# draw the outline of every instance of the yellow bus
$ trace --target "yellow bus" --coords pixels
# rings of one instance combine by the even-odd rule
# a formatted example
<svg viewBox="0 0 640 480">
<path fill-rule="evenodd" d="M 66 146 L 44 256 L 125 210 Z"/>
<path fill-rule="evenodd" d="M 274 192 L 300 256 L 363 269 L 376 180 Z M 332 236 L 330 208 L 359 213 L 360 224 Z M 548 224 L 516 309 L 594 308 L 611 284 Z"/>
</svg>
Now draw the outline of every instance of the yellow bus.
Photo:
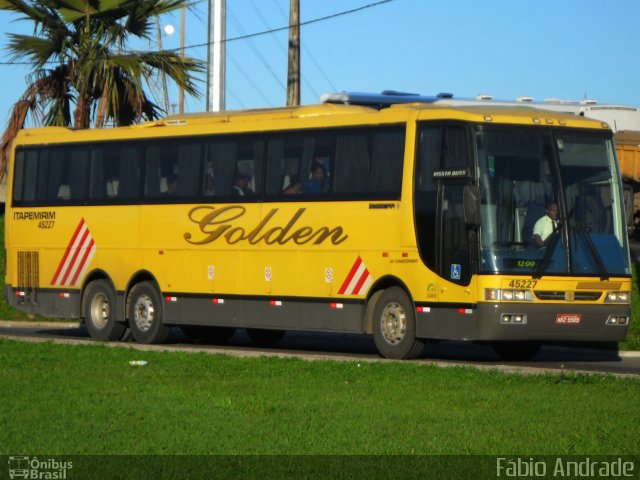
<svg viewBox="0 0 640 480">
<path fill-rule="evenodd" d="M 446 99 L 368 98 L 344 95 L 320 105 L 264 110 L 183 115 L 131 127 L 95 130 L 74 130 L 56 127 L 23 130 L 13 144 L 5 219 L 7 259 L 5 295 L 12 306 L 34 314 L 83 319 L 90 334 L 97 339 L 120 340 L 129 332 L 138 343 L 164 342 L 171 327 L 180 327 L 191 338 L 227 339 L 240 327 L 257 343 L 275 343 L 288 330 L 371 334 L 381 355 L 392 358 L 415 358 L 428 340 L 463 340 L 488 343 L 504 358 L 530 358 L 544 341 L 623 341 L 630 318 L 631 274 L 620 179 L 611 132 L 606 124 L 572 115 L 525 108 L 447 105 Z M 541 246 L 533 243 L 533 227 L 551 201 L 557 205 L 558 219 Z"/>
</svg>

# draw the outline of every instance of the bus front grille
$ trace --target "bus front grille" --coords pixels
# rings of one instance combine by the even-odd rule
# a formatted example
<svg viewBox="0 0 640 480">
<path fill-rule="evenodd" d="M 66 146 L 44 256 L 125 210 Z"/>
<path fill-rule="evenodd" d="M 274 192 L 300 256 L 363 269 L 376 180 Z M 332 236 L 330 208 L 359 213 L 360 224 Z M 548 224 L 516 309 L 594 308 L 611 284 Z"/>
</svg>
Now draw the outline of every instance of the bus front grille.
<svg viewBox="0 0 640 480">
<path fill-rule="evenodd" d="M 35 251 L 18 251 L 18 287 L 23 288 L 39 288 L 39 252 Z"/>
<path fill-rule="evenodd" d="M 549 300 L 570 301 L 598 301 L 602 295 L 602 292 L 594 291 L 575 291 L 577 292 L 569 291 L 533 291 L 537 299 L 551 301 Z"/>
</svg>

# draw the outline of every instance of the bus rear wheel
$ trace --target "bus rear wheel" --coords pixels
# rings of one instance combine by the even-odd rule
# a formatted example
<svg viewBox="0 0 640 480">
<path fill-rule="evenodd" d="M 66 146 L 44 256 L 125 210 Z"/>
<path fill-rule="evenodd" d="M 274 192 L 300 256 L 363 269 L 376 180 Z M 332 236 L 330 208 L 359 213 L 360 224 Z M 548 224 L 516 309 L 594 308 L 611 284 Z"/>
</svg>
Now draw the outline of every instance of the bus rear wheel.
<svg viewBox="0 0 640 480">
<path fill-rule="evenodd" d="M 116 297 L 113 289 L 107 281 L 103 280 L 96 280 L 89 283 L 85 290 L 83 311 L 84 315 L 85 325 L 92 338 L 100 340 L 107 340 L 112 341 L 121 340 L 125 336 L 127 329 L 127 325 L 116 321 Z"/>
<path fill-rule="evenodd" d="M 128 301 L 128 309 L 129 323 L 132 335 L 137 342 L 146 344 L 159 343 L 163 343 L 167 338 L 171 329 L 163 323 L 162 306 L 161 297 L 156 287 L 151 282 L 142 282 L 137 284 L 130 290 Z"/>
<path fill-rule="evenodd" d="M 422 352 L 425 344 L 416 338 L 415 323 L 415 312 L 413 304 L 404 290 L 399 287 L 390 287 L 382 292 L 375 305 L 373 319 L 373 335 L 376 346 L 380 354 L 386 358 L 399 359 L 410 359 L 417 358 Z"/>
</svg>

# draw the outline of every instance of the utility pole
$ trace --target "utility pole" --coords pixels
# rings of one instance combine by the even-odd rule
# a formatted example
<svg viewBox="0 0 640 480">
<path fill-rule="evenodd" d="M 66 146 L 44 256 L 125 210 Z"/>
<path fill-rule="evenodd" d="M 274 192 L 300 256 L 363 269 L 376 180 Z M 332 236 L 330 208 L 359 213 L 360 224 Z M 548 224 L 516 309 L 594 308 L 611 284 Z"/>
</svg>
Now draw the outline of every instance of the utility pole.
<svg viewBox="0 0 640 480">
<path fill-rule="evenodd" d="M 290 0 L 290 15 L 289 38 L 288 61 L 287 94 L 287 106 L 295 106 L 300 105 L 300 5 L 299 0 Z"/>
<path fill-rule="evenodd" d="M 208 43 L 208 53 L 207 94 L 207 111 L 221 111 L 225 109 L 225 88 L 226 66 L 226 0 L 209 0 L 209 20 Z"/>
<path fill-rule="evenodd" d="M 160 72 L 157 79 L 159 84 L 160 93 L 162 97 L 162 104 L 161 106 L 164 111 L 165 116 L 171 113 L 169 109 L 170 107 L 167 82 L 166 76 L 164 72 Z M 159 16 L 155 16 L 156 30 L 156 39 L 158 51 L 163 51 L 162 34 Z M 158 88 L 158 84 L 154 83 L 154 88 Z"/>
</svg>

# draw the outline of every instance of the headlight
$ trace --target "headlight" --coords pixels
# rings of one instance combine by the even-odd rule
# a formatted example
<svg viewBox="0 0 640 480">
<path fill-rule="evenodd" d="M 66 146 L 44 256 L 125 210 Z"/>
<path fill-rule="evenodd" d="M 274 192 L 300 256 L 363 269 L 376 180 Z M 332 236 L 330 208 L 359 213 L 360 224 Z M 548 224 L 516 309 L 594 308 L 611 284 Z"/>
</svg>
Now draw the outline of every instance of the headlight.
<svg viewBox="0 0 640 480">
<path fill-rule="evenodd" d="M 630 303 L 630 291 L 612 291 L 607 293 L 605 300 L 605 303 Z"/>
<path fill-rule="evenodd" d="M 485 289 L 485 293 L 484 298 L 487 301 L 532 301 L 534 300 L 532 292 L 529 290 L 503 289 Z"/>
</svg>

